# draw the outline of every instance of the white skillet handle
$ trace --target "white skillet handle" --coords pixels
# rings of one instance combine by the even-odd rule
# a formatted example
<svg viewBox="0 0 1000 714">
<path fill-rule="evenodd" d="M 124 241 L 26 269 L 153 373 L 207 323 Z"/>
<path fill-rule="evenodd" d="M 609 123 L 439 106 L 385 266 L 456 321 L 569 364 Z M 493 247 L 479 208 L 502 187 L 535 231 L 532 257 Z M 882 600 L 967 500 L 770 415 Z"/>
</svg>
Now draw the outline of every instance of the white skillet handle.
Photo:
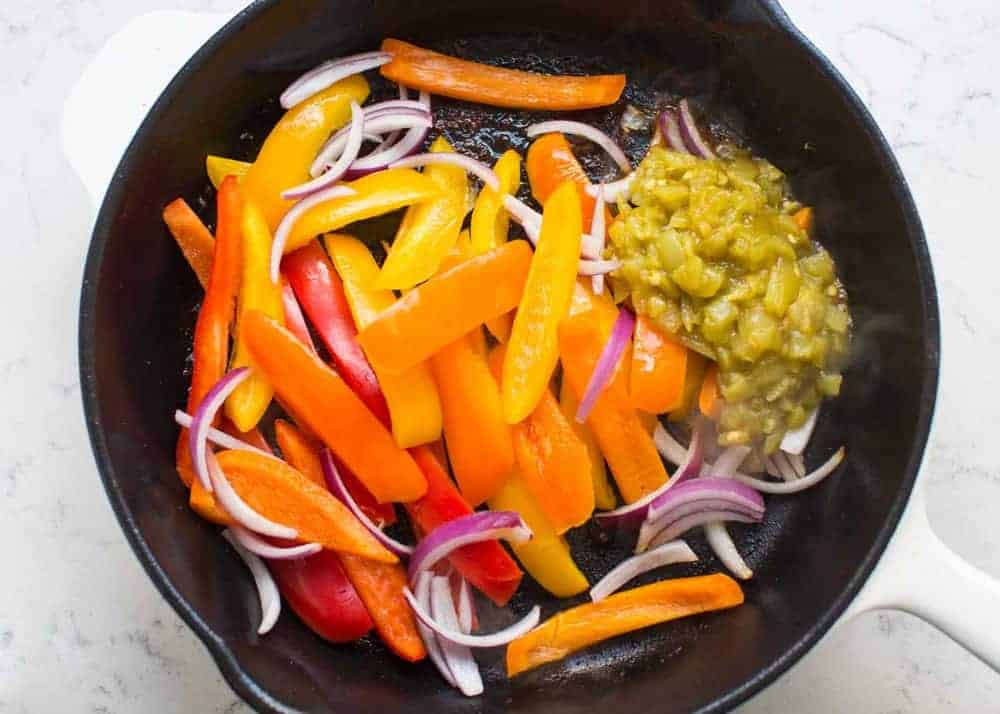
<svg viewBox="0 0 1000 714">
<path fill-rule="evenodd" d="M 1000 672 L 1000 581 L 969 564 L 945 545 L 932 531 L 927 517 L 922 478 L 918 478 L 913 493 L 895 534 L 871 576 L 840 622 L 846 621 L 863 612 L 879 609 L 896 609 L 910 613 L 936 626 L 976 655 L 996 671 Z"/>
<path fill-rule="evenodd" d="M 71 165 L 80 178 L 97 209 L 118 163 L 142 120 L 159 95 L 190 56 L 230 18 L 229 14 L 218 14 L 165 11 L 146 14 L 133 19 L 107 41 L 84 71 L 70 92 L 64 107 L 61 129 L 63 147 Z"/>
</svg>

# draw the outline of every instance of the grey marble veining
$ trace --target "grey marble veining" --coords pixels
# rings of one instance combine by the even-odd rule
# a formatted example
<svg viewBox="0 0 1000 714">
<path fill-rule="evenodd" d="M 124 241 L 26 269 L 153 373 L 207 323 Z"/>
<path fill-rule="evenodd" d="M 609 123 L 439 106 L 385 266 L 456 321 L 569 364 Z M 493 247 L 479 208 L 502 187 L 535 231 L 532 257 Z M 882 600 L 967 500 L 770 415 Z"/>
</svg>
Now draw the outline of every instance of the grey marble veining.
<svg viewBox="0 0 1000 714">
<path fill-rule="evenodd" d="M 69 170 L 58 143 L 58 124 L 64 98 L 84 65 L 112 33 L 132 17 L 158 8 L 232 12 L 238 4 L 221 0 L 61 0 L 54 2 L 0 2 L 0 193 L 5 199 L 3 242 L 12 258 L 0 262 L 0 301 L 5 319 L 0 345 L 0 393 L 6 403 L 0 429 L 0 567 L 5 576 L 0 592 L 0 712 L 245 712 L 201 646 L 157 594 L 126 545 L 98 482 L 81 416 L 75 352 L 78 290 L 92 213 L 88 198 Z M 927 464 L 931 521 L 946 542 L 976 565 L 1000 577 L 1000 471 L 995 454 L 995 425 L 1000 423 L 1000 324 L 994 315 L 998 302 L 995 168 L 1000 164 L 1000 110 L 1000 5 L 993 0 L 784 1 L 790 15 L 843 72 L 873 112 L 895 149 L 918 203 L 930 243 L 939 285 L 943 323 L 944 365 L 937 414 Z M 942 634 L 913 617 L 887 612 L 863 616 L 824 642 L 780 680 L 739 710 L 747 714 L 770 712 L 982 712 L 1000 700 L 1000 678 Z"/>
</svg>

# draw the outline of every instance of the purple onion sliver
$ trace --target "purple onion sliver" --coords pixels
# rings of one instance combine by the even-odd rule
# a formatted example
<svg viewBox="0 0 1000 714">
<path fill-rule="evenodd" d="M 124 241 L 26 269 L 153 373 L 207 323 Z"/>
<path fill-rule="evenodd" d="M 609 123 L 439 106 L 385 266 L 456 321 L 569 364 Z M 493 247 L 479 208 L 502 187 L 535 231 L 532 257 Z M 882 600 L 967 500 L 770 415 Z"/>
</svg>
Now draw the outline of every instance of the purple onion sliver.
<svg viewBox="0 0 1000 714">
<path fill-rule="evenodd" d="M 616 366 L 631 337 L 635 322 L 635 316 L 628 310 L 621 308 L 612 329 L 610 337 L 604 347 L 589 381 L 576 413 L 575 418 L 578 423 L 584 423 L 600 395 L 610 381 Z"/>
<path fill-rule="evenodd" d="M 272 560 L 300 559 L 317 553 L 322 550 L 322 545 L 318 543 L 308 543 L 287 547 L 275 546 L 265 541 L 241 526 L 231 526 L 229 530 L 240 544 L 250 552 L 262 558 Z"/>
<path fill-rule="evenodd" d="M 500 180 L 490 167 L 479 161 L 455 152 L 433 152 L 414 155 L 391 163 L 389 168 L 413 168 L 431 164 L 445 164 L 458 167 L 475 176 L 487 186 L 496 192 L 500 194 Z"/>
<path fill-rule="evenodd" d="M 365 115 L 365 131 L 377 135 L 404 129 L 419 128 L 430 128 L 433 124 L 432 118 L 428 112 L 421 110 L 401 109 L 391 112 L 387 112 L 377 115 Z M 329 165 L 339 159 L 342 155 L 346 146 L 351 127 L 348 125 L 337 132 L 329 139 L 319 151 L 310 168 L 310 176 L 317 177 L 322 175 Z"/>
<path fill-rule="evenodd" d="M 228 397 L 251 373 L 250 367 L 242 367 L 232 370 L 222 377 L 206 394 L 194 415 L 189 433 L 189 448 L 195 472 L 205 490 L 211 493 L 213 489 L 207 463 L 207 433 L 218 412 Z"/>
<path fill-rule="evenodd" d="M 607 152 L 623 172 L 627 174 L 633 170 L 625 153 L 611 137 L 604 132 L 590 125 L 581 122 L 564 120 L 553 120 L 539 123 L 529 126 L 525 132 L 530 139 L 545 133 L 560 133 L 579 136 L 595 143 Z"/>
<path fill-rule="evenodd" d="M 692 154 L 704 159 L 713 159 L 717 157 L 708 145 L 698 128 L 689 106 L 688 99 L 680 101 L 679 110 L 679 125 L 684 142 Z"/>
<path fill-rule="evenodd" d="M 659 120 L 660 131 L 668 147 L 673 150 L 685 154 L 690 153 L 683 139 L 677 119 L 673 111 L 668 109 L 661 112 Z"/>
<path fill-rule="evenodd" d="M 847 451 L 841 446 L 824 464 L 801 478 L 791 482 L 776 483 L 759 479 L 743 474 L 734 474 L 734 479 L 760 492 L 771 494 L 791 494 L 807 489 L 817 484 L 833 472 L 844 460 Z"/>
<path fill-rule="evenodd" d="M 618 590 L 624 585 L 636 577 L 651 570 L 677 563 L 689 563 L 698 561 L 698 557 L 684 541 L 673 541 L 662 545 L 657 548 L 641 554 L 632 556 L 619 564 L 590 589 L 589 593 L 592 601 L 597 602 L 605 598 Z"/>
<path fill-rule="evenodd" d="M 464 646 L 474 648 L 486 648 L 497 647 L 505 645 L 534 628 L 540 620 L 541 608 L 535 605 L 525 617 L 506 628 L 497 632 L 486 635 L 471 635 L 465 634 L 455 629 L 444 627 L 433 618 L 426 608 L 418 601 L 409 588 L 405 588 L 403 592 L 419 622 L 427 627 L 440 637 Z"/>
<path fill-rule="evenodd" d="M 483 692 L 483 685 L 479 668 L 468 647 L 450 641 L 446 638 L 438 638 L 444 660 L 450 671 L 458 689 L 466 696 L 477 696 Z M 451 590 L 451 586 L 448 577 L 437 576 L 431 580 L 431 610 L 434 618 L 441 626 L 454 630 L 459 630 L 460 626 Z"/>
<path fill-rule="evenodd" d="M 760 523 L 762 517 L 735 511 L 705 511 L 685 517 L 660 531 L 650 542 L 648 548 L 656 547 L 663 543 L 674 540 L 693 528 L 715 522 Z"/>
<path fill-rule="evenodd" d="M 325 62 L 302 75 L 291 84 L 281 95 L 280 102 L 283 108 L 288 109 L 331 86 L 335 83 L 352 75 L 378 67 L 391 61 L 392 55 L 386 52 L 377 51 L 358 54 Z"/>
<path fill-rule="evenodd" d="M 241 450 L 275 458 L 272 454 L 213 427 L 209 427 L 206 436 L 207 440 L 224 449 Z M 190 428 L 194 418 L 182 410 L 175 410 L 175 422 L 180 426 L 184 428 Z"/>
<path fill-rule="evenodd" d="M 349 167 L 357 157 L 363 144 L 365 124 L 364 114 L 357 103 L 352 100 L 351 105 L 351 114 L 352 118 L 343 151 L 334 164 L 319 176 L 305 183 L 282 192 L 282 198 L 289 200 L 295 200 L 303 198 L 331 186 L 341 179 Z M 272 281 L 277 282 L 277 269 L 281 266 L 276 266 L 272 262 Z"/>
<path fill-rule="evenodd" d="M 421 638 L 432 662 L 449 685 L 453 687 L 457 684 L 443 655 L 440 642 L 432 629 L 427 626 L 418 618 L 416 624 Z M 410 596 L 427 612 L 431 611 L 431 585 L 434 575 L 429 571 L 424 571 L 419 577 L 415 587 L 415 596 Z M 408 588 L 404 593 L 408 593 Z"/>
<path fill-rule="evenodd" d="M 707 541 L 715 554 L 719 559 L 733 575 L 740 579 L 745 580 L 752 578 L 753 572 L 745 562 L 735 545 L 724 523 L 716 521 L 705 524 L 704 529 Z"/>
<path fill-rule="evenodd" d="M 474 513 L 443 523 L 428 534 L 419 542 L 413 552 L 409 562 L 408 575 L 412 585 L 421 571 L 427 570 L 458 548 L 471 543 L 500 539 L 505 539 L 515 543 L 527 542 L 532 536 L 532 532 L 517 513 L 510 511 L 487 511 Z"/>
<path fill-rule="evenodd" d="M 661 493 L 650 502 L 646 521 L 656 521 L 664 517 L 671 511 L 683 505 L 707 499 L 719 499 L 741 509 L 763 513 L 765 508 L 763 499 L 759 493 L 745 484 L 730 478 L 719 478 L 711 477 L 693 478 L 683 481 L 678 481 L 680 473 L 672 479 L 675 483 L 671 488 Z"/>
<path fill-rule="evenodd" d="M 227 540 L 250 571 L 255 583 L 260 603 L 261 613 L 261 621 L 256 632 L 262 635 L 268 633 L 277 621 L 281 611 L 281 603 L 280 594 L 273 578 L 266 566 L 260 558 L 243 547 L 229 530 L 224 530 L 221 535 Z"/>
<path fill-rule="evenodd" d="M 334 496 L 340 500 L 364 526 L 380 543 L 394 554 L 400 557 L 407 557 L 413 553 L 414 549 L 390 537 L 371 521 L 354 500 L 348 490 L 336 466 L 331 453 L 328 449 L 323 449 L 320 456 L 323 473 L 328 488 Z"/>
<path fill-rule="evenodd" d="M 351 187 L 340 185 L 336 185 L 312 194 L 294 205 L 284 216 L 276 229 L 272 243 L 270 270 L 272 282 L 277 283 L 279 278 L 281 260 L 284 253 L 285 246 L 295 224 L 303 214 L 315 206 L 330 200 L 350 196 L 356 193 Z"/>
</svg>

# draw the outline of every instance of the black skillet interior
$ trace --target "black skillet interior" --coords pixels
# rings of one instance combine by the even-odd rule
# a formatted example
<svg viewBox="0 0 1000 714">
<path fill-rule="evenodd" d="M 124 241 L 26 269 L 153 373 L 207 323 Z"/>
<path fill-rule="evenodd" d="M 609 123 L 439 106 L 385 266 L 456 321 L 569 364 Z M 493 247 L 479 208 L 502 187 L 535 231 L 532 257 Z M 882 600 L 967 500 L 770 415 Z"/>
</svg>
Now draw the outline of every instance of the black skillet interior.
<svg viewBox="0 0 1000 714">
<path fill-rule="evenodd" d="M 84 280 L 81 316 L 81 368 L 85 406 L 98 464 L 122 526 L 157 586 L 208 646 L 233 688 L 261 710 L 327 712 L 585 712 L 613 704 L 624 712 L 718 711 L 730 707 L 773 679 L 818 639 L 860 586 L 891 533 L 922 454 L 936 387 L 938 340 L 935 294 L 923 236 L 909 194 L 882 137 L 847 86 L 769 2 L 708 1 L 638 2 L 623 6 L 597 0 L 424 0 L 420 3 L 306 0 L 256 4 L 240 16 L 189 63 L 155 106 L 118 169 L 100 214 Z M 386 36 L 397 36 L 491 63 L 557 72 L 626 71 L 630 82 L 620 105 L 580 116 L 612 131 L 627 101 L 651 111 L 664 96 L 693 96 L 791 176 L 799 198 L 817 208 L 819 236 L 837 259 L 858 324 L 856 355 L 841 398 L 825 411 L 809 455 L 813 464 L 846 442 L 850 464 L 825 485 L 797 498 L 770 497 L 765 525 L 733 529 L 756 577 L 746 586 L 746 604 L 734 611 L 677 622 L 622 638 L 507 683 L 500 651 L 482 654 L 487 694 L 467 700 L 443 686 L 430 664 L 404 665 L 373 641 L 351 646 L 327 646 L 289 614 L 266 638 L 253 634 L 258 609 L 248 575 L 213 527 L 192 515 L 172 465 L 176 431 L 169 415 L 185 396 L 190 335 L 200 291 L 158 218 L 163 205 L 180 194 L 212 213 L 203 169 L 206 152 L 251 159 L 264 133 L 280 114 L 274 98 L 296 73 L 325 58 L 373 48 Z M 439 101 L 435 112 L 443 132 L 464 152 L 488 161 L 510 146 L 525 149 L 524 127 L 538 117 Z M 598 578 L 626 553 L 623 541 L 603 542 L 591 528 L 580 528 L 570 539 L 588 577 Z M 547 614 L 562 606 L 528 583 L 506 613 L 484 607 L 485 626 L 500 625 L 539 601 Z M 705 560 L 690 573 L 719 568 L 698 538 L 692 540 Z M 611 175 L 595 154 L 584 159 L 594 176 Z M 625 142 L 635 160 L 646 138 Z"/>
</svg>

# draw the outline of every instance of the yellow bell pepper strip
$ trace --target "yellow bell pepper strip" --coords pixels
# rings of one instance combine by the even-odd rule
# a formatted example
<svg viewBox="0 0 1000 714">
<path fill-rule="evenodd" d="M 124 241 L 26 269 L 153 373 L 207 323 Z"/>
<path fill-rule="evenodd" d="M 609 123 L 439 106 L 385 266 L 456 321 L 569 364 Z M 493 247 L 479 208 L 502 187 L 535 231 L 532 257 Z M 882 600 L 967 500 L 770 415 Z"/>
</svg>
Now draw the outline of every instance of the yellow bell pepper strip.
<svg viewBox="0 0 1000 714">
<path fill-rule="evenodd" d="M 587 521 L 594 510 L 594 492 L 589 452 L 566 418 L 551 391 L 546 387 L 534 410 L 522 421 L 511 427 L 517 466 L 524 483 L 538 503 L 555 532 L 560 534 Z M 506 346 L 500 345 L 494 349 L 489 358 L 490 368 L 498 380 L 505 358 Z"/>
<path fill-rule="evenodd" d="M 316 484 L 285 462 L 266 455 L 240 450 L 227 450 L 217 455 L 219 465 L 233 489 L 250 507 L 267 518 L 298 531 L 297 540 L 304 542 L 318 542 L 326 548 L 385 563 L 398 563 L 398 558 L 381 545 L 360 521 L 335 497 L 325 488 Z"/>
<path fill-rule="evenodd" d="M 421 48 L 406 42 L 390 38 L 383 41 L 382 50 L 393 54 L 393 60 L 379 69 L 383 76 L 404 86 L 438 95 L 476 103 L 516 109 L 570 111 L 611 105 L 617 102 L 625 86 L 625 75 L 555 76 L 497 67 L 460 59 Z"/>
<path fill-rule="evenodd" d="M 709 362 L 705 357 L 689 349 L 687 360 L 684 381 L 684 387 L 679 406 L 670 412 L 669 421 L 683 421 L 687 419 L 691 412 L 698 404 L 699 395 Z"/>
<path fill-rule="evenodd" d="M 480 192 L 473 207 L 470 224 L 470 233 L 472 249 L 475 254 L 481 254 L 502 244 L 508 240 L 509 228 L 509 213 L 503 208 L 502 198 L 504 194 L 515 194 L 520 185 L 521 157 L 515 150 L 507 150 L 492 168 L 500 181 L 500 194 L 485 185 Z M 513 314 L 507 313 L 486 323 L 488 329 L 499 342 L 506 343 L 509 338 L 513 322 Z"/>
<path fill-rule="evenodd" d="M 430 361 L 442 402 L 445 440 L 450 463 L 461 493 L 470 506 L 475 508 L 494 495 L 508 477 L 514 464 L 514 453 L 510 428 L 503 418 L 499 389 L 487 363 L 482 328 L 477 326 L 470 334 L 464 335 L 435 353 Z"/>
<path fill-rule="evenodd" d="M 369 93 L 368 83 L 362 75 L 353 75 L 333 85 L 287 111 L 270 132 L 251 167 L 244 176 L 243 185 L 247 195 L 263 212 L 271 230 L 275 231 L 279 222 L 294 202 L 281 197 L 281 192 L 310 180 L 309 168 L 321 147 L 333 132 L 347 123 L 351 116 L 351 101 L 363 104 Z"/>
<path fill-rule="evenodd" d="M 561 410 L 575 432 L 577 436 L 586 447 L 590 458 L 595 506 L 603 510 L 610 510 L 615 508 L 617 504 L 617 498 L 610 483 L 605 462 L 593 433 L 587 424 L 577 422 L 575 416 L 580 402 L 571 388 L 567 379 L 563 379 L 561 384 L 559 400 Z"/>
<path fill-rule="evenodd" d="M 630 388 L 633 404 L 638 408 L 650 414 L 666 413 L 680 407 L 683 396 L 688 355 L 688 349 L 655 326 L 647 316 L 638 315 L 634 333 Z"/>
<path fill-rule="evenodd" d="M 532 259 L 532 251 L 527 242 L 518 240 L 506 244 L 485 254 L 469 259 L 431 279 L 410 291 L 360 332 L 358 339 L 374 367 L 387 372 L 402 372 L 424 361 L 437 351 L 485 322 L 517 307 L 522 295 Z"/>
<path fill-rule="evenodd" d="M 272 238 L 262 213 L 252 202 L 247 202 L 244 208 L 242 224 L 243 240 L 243 259 L 236 332 L 236 344 L 231 362 L 230 369 L 246 366 L 255 367 L 244 340 L 238 335 L 242 318 L 248 311 L 259 310 L 280 324 L 284 325 L 284 308 L 280 286 L 271 282 L 269 275 L 269 266 Z M 251 375 L 236 388 L 226 401 L 225 412 L 228 419 L 241 431 L 248 431 L 255 427 L 273 399 L 273 390 L 266 378 L 259 370 L 254 369 Z"/>
<path fill-rule="evenodd" d="M 490 509 L 497 511 L 513 511 L 518 513 L 532 531 L 534 537 L 528 542 L 511 546 L 517 558 L 528 573 L 544 588 L 557 597 L 564 598 L 579 594 L 589 587 L 589 582 L 574 562 L 567 541 L 556 532 L 519 474 L 515 470 L 496 494 L 487 501 Z"/>
<path fill-rule="evenodd" d="M 744 603 L 744 595 L 737 582 L 723 573 L 703 576 L 670 579 L 616 593 L 596 603 L 587 603 L 561 612 L 508 645 L 506 657 L 508 678 L 542 665 L 559 660 L 590 645 L 643 628 L 702 613 L 732 608 Z"/>
<path fill-rule="evenodd" d="M 242 319 L 241 337 L 245 339 L 256 365 L 270 381 L 277 395 L 297 421 L 316 434 L 356 475 L 379 502 L 408 501 L 421 497 L 426 490 L 426 481 L 409 454 L 397 446 L 391 434 L 335 372 L 288 331 L 262 313 L 253 310 Z"/>
<path fill-rule="evenodd" d="M 206 158 L 206 171 L 210 181 L 217 190 L 223 179 L 229 175 L 235 175 L 241 182 L 252 165 L 251 163 L 209 154 Z"/>
<path fill-rule="evenodd" d="M 212 270 L 212 263 L 215 246 L 214 238 L 197 215 L 181 197 L 173 201 L 164 208 L 162 216 L 168 228 L 203 288 L 207 288 Z"/>
<path fill-rule="evenodd" d="M 378 381 L 388 406 L 393 435 L 398 445 L 405 448 L 440 439 L 442 427 L 442 409 L 437 389 L 428 364 L 424 361 L 401 373 L 389 373 L 376 370 Z M 397 299 L 392 291 L 374 288 L 379 269 L 369 250 L 361 241 L 347 235 L 328 235 L 325 239 L 326 248 L 343 282 L 348 303 L 357 327 L 362 330 L 381 313 L 393 305 Z"/>
<path fill-rule="evenodd" d="M 626 502 L 633 502 L 665 483 L 668 476 L 649 431 L 638 410 L 633 407 L 627 387 L 627 367 L 629 356 L 627 351 L 618 364 L 610 382 L 597 399 L 587 421 L 613 474 L 620 493 Z M 562 322 L 559 334 L 560 355 L 563 367 L 563 377 L 578 398 L 584 392 L 607 339 L 598 310 L 576 313 Z"/>
<path fill-rule="evenodd" d="M 515 317 L 503 368 L 501 392 L 505 419 L 512 424 L 522 421 L 532 412 L 545 392 L 558 360 L 558 325 L 568 311 L 576 282 L 582 232 L 580 201 L 574 183 L 566 181 L 553 192 L 544 207 L 541 230 L 522 298 Z"/>
<path fill-rule="evenodd" d="M 235 317 L 237 296 L 239 289 L 242 243 L 241 224 L 244 201 L 237 179 L 233 178 L 223 182 L 217 195 L 217 226 L 211 274 L 199 312 L 195 328 L 192 353 L 193 365 L 187 405 L 187 413 L 194 414 L 207 393 L 224 375 L 229 354 L 230 331 Z M 188 431 L 182 428 L 176 448 L 176 468 L 181 479 L 188 487 L 195 479 L 188 442 Z"/>
<path fill-rule="evenodd" d="M 329 200 L 313 207 L 299 218 L 292 229 L 284 249 L 286 254 L 306 245 L 313 237 L 330 232 L 334 232 L 352 223 L 382 215 L 419 203 L 436 198 L 440 195 L 440 189 L 430 178 L 410 169 L 389 169 L 368 175 L 343 185 L 350 187 L 355 193 L 349 196 Z"/>
<path fill-rule="evenodd" d="M 442 260 L 455 244 L 465 216 L 469 189 L 469 183 L 466 172 L 459 167 L 441 164 L 431 164 L 422 173 L 440 189 L 439 197 L 408 207 L 374 287 L 381 289 L 408 289 L 426 280 L 436 272 Z M 452 152 L 453 148 L 443 136 L 437 138 L 430 146 L 430 152 Z"/>
</svg>

